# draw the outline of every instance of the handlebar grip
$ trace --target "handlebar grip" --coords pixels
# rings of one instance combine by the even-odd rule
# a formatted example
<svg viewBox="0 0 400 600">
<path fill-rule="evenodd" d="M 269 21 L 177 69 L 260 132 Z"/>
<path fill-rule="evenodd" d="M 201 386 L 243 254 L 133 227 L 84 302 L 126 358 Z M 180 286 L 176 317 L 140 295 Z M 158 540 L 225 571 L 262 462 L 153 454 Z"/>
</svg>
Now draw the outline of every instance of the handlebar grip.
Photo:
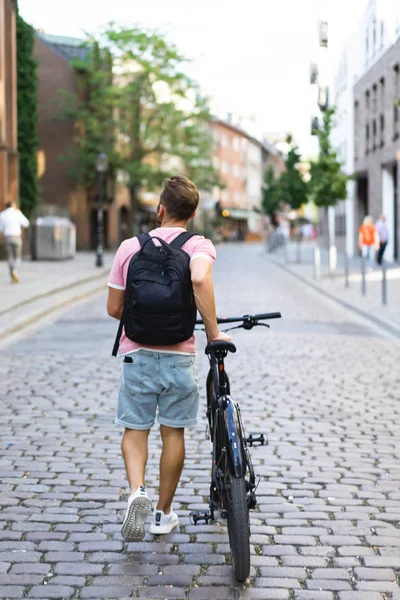
<svg viewBox="0 0 400 600">
<path fill-rule="evenodd" d="M 257 320 L 272 319 L 281 318 L 282 316 L 280 312 L 273 312 L 275 313 L 270 313 L 258 314 L 253 317 Z"/>
</svg>

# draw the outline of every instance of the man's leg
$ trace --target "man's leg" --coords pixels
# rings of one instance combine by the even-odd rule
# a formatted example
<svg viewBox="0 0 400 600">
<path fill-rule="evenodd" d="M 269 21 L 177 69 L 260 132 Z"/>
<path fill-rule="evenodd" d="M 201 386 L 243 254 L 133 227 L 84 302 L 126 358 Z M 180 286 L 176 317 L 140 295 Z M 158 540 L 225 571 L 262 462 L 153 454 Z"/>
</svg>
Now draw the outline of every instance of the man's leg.
<svg viewBox="0 0 400 600">
<path fill-rule="evenodd" d="M 18 237 L 16 237 L 14 241 L 14 247 L 15 265 L 15 269 L 19 269 L 21 261 L 22 255 L 22 238 Z"/>
<path fill-rule="evenodd" d="M 8 264 L 10 272 L 11 277 L 12 277 L 15 267 L 14 248 L 13 243 L 11 239 L 6 237 L 6 245 Z"/>
<path fill-rule="evenodd" d="M 185 455 L 184 428 L 173 428 L 162 425 L 160 427 L 163 443 L 163 447 L 160 462 L 160 475 L 159 498 L 157 509 L 162 511 L 166 514 L 170 513 L 172 501 L 183 469 Z"/>
<path fill-rule="evenodd" d="M 378 265 L 380 265 L 382 264 L 382 260 L 384 249 L 384 243 L 381 242 L 380 245 L 379 249 L 377 253 L 377 261 Z"/>
<path fill-rule="evenodd" d="M 148 456 L 148 440 L 149 430 L 138 430 L 126 429 L 122 441 L 122 452 L 125 464 L 127 475 L 132 495 L 140 486 L 144 486 L 145 482 L 145 472 Z"/>
</svg>

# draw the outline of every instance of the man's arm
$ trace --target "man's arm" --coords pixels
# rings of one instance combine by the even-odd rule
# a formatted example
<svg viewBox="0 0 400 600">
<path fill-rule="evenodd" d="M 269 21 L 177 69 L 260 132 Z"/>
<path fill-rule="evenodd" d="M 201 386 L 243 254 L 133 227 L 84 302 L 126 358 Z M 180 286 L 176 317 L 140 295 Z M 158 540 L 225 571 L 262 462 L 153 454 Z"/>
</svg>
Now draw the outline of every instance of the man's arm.
<svg viewBox="0 0 400 600">
<path fill-rule="evenodd" d="M 20 225 L 25 228 L 28 228 L 30 224 L 30 223 L 26 216 L 19 210 L 19 215 Z"/>
<path fill-rule="evenodd" d="M 228 335 L 220 331 L 217 323 L 215 302 L 214 289 L 212 279 L 212 265 L 209 259 L 201 256 L 199 256 L 192 260 L 190 264 L 191 272 L 191 276 L 196 304 L 204 324 L 209 342 L 220 340 L 230 341 L 231 339 Z"/>
<path fill-rule="evenodd" d="M 121 290 L 110 287 L 108 287 L 107 311 L 110 316 L 119 320 L 121 319 L 124 304 L 124 300 L 125 290 Z"/>
</svg>

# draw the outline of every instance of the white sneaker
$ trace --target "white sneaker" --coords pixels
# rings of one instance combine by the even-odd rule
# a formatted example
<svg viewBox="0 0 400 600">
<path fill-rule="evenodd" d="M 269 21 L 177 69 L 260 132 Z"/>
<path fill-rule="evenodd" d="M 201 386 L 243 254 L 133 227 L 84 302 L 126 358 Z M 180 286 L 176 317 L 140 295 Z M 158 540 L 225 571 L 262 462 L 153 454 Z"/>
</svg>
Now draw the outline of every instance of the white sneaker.
<svg viewBox="0 0 400 600">
<path fill-rule="evenodd" d="M 169 534 L 175 527 L 179 526 L 179 520 L 177 515 L 172 511 L 166 515 L 163 511 L 155 509 L 154 516 L 149 528 L 149 532 L 154 535 Z"/>
<path fill-rule="evenodd" d="M 145 535 L 145 523 L 152 511 L 152 504 L 147 494 L 145 487 L 142 486 L 137 489 L 137 491 L 128 498 L 128 505 L 121 531 L 123 538 L 128 541 L 142 541 Z"/>
</svg>

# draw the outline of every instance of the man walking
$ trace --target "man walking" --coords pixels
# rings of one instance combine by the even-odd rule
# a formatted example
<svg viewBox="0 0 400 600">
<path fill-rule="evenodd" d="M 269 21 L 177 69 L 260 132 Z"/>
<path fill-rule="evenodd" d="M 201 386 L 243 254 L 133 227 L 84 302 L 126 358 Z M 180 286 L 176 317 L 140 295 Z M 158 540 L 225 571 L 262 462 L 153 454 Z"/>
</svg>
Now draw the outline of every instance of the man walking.
<svg viewBox="0 0 400 600">
<path fill-rule="evenodd" d="M 125 428 L 122 444 L 122 451 L 131 492 L 122 528 L 122 536 L 128 540 L 142 540 L 145 534 L 145 521 L 151 513 L 152 505 L 145 488 L 145 472 L 148 455 L 148 435 L 158 413 L 162 443 L 160 466 L 159 496 L 150 527 L 151 534 L 168 534 L 179 525 L 178 516 L 173 512 L 172 502 L 184 464 L 185 452 L 184 429 L 196 425 L 198 406 L 198 392 L 195 363 L 196 347 L 193 333 L 197 307 L 204 322 L 209 342 L 220 340 L 230 341 L 230 337 L 218 330 L 212 276 L 212 265 L 217 255 L 211 241 L 186 231 L 187 222 L 194 216 L 199 202 L 199 194 L 195 185 L 185 177 L 176 176 L 165 181 L 157 211 L 158 229 L 124 241 L 116 253 L 108 284 L 109 288 L 107 309 L 110 316 L 121 319 L 119 345 L 119 353 L 122 359 L 122 370 L 116 422 Z"/>
<path fill-rule="evenodd" d="M 3 234 L 5 238 L 10 274 L 12 282 L 19 283 L 19 279 L 18 270 L 20 263 L 22 252 L 22 227 L 25 228 L 29 227 L 29 221 L 18 208 L 16 203 L 7 202 L 6 206 L 6 210 L 0 213 L 0 230 Z"/>
<path fill-rule="evenodd" d="M 389 234 L 388 229 L 386 223 L 386 219 L 384 215 L 381 215 L 377 221 L 375 225 L 379 238 L 379 249 L 377 253 L 377 262 L 380 266 L 382 263 L 384 253 L 389 240 Z"/>
</svg>

